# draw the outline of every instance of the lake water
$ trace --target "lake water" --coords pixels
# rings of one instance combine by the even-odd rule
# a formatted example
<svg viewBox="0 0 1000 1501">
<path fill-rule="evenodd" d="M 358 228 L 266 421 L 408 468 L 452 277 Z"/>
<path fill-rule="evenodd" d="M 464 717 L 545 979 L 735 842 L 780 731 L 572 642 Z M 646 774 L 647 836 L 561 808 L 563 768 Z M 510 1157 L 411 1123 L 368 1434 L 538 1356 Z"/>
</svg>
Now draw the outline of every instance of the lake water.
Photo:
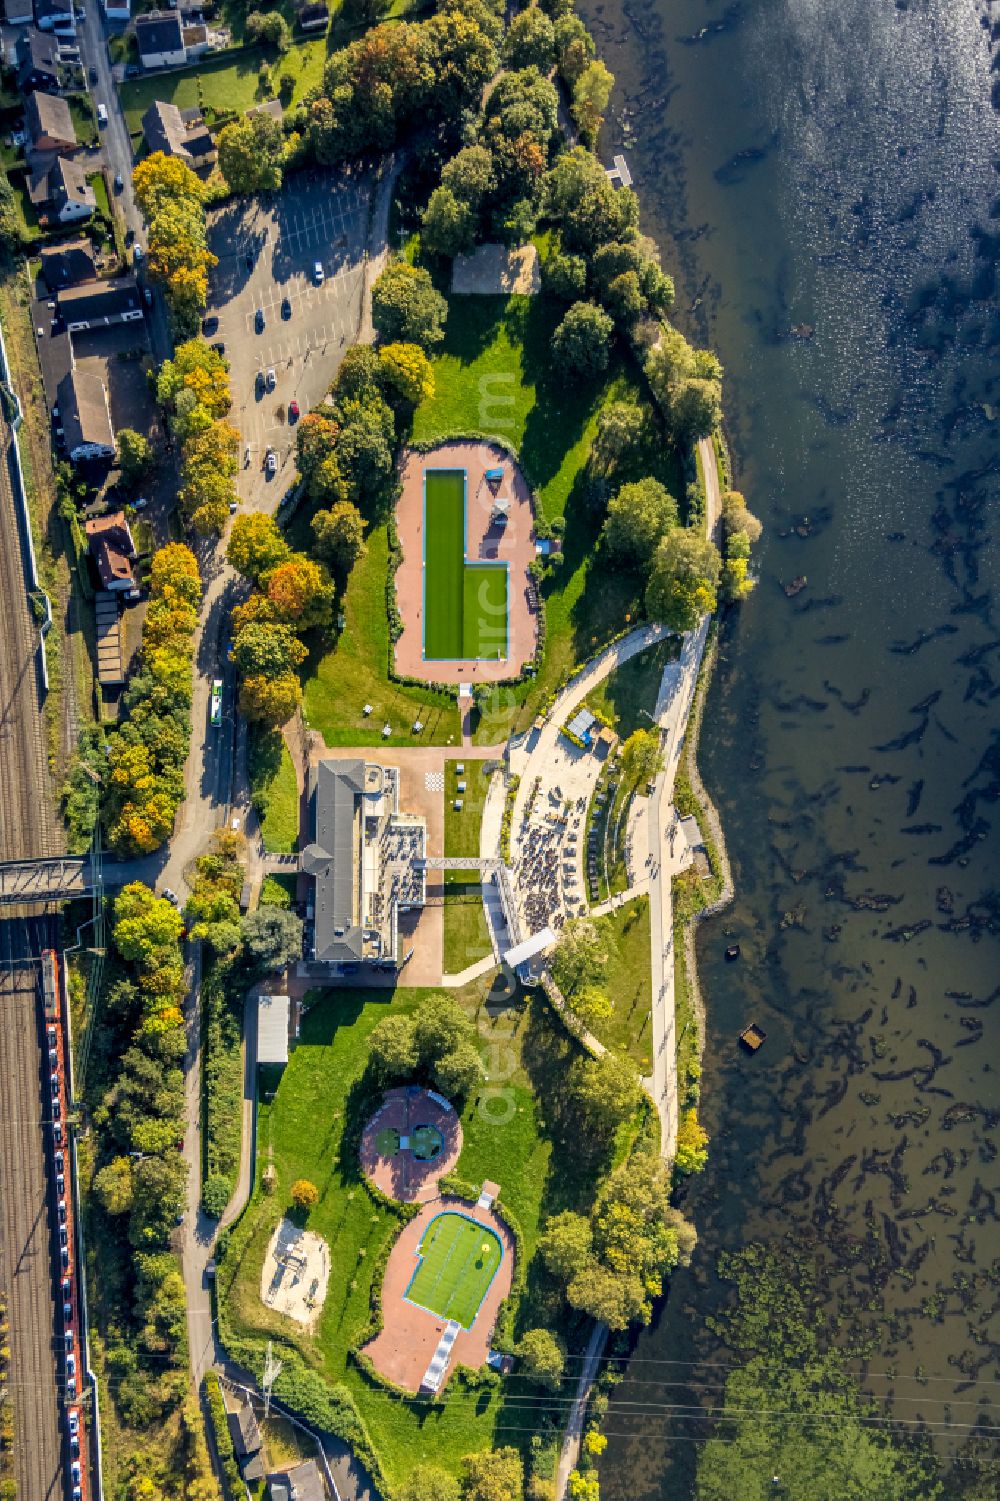
<svg viewBox="0 0 1000 1501">
<path fill-rule="evenodd" d="M 710 1166 L 686 1202 L 702 1239 L 691 1271 L 678 1276 L 656 1326 L 643 1334 L 612 1408 L 601 1489 L 605 1499 L 688 1496 L 698 1446 L 712 1424 L 683 1417 L 672 1404 L 712 1401 L 718 1375 L 699 1363 L 734 1359 L 703 1323 L 729 1296 L 714 1274 L 718 1250 L 793 1235 L 828 1252 L 831 1296 L 887 1320 L 864 1384 L 897 1417 L 934 1423 L 940 1450 L 952 1449 L 1000 1376 L 1000 1326 L 994 1312 L 1000 1217 L 1000 884 L 994 827 L 1000 788 L 1000 626 L 995 609 L 1000 412 L 996 263 L 1000 247 L 1000 130 L 992 99 L 990 5 L 969 0 L 626 0 L 616 6 L 587 3 L 584 13 L 618 82 L 603 152 L 625 148 L 651 232 L 677 282 L 677 322 L 719 351 L 726 369 L 726 417 L 738 484 L 766 524 L 756 595 L 726 627 L 702 743 L 701 765 L 726 827 L 739 895 L 733 910 L 700 934 L 701 977 L 709 1008 L 702 1115 L 713 1137 Z M 741 1056 L 735 1038 L 751 1018 L 768 1032 L 758 1057 Z M 721 960 L 731 936 L 743 947 L 739 964 Z M 807 586 L 790 598 L 782 586 L 804 575 Z"/>
</svg>

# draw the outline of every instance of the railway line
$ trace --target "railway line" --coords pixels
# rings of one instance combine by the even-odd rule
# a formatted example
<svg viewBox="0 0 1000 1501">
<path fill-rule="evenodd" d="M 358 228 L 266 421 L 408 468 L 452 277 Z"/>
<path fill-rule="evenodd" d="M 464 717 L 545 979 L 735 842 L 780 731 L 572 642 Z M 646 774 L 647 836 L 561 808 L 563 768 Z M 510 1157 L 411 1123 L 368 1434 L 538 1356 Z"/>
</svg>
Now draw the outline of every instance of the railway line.
<svg viewBox="0 0 1000 1501">
<path fill-rule="evenodd" d="M 8 1299 L 14 1474 L 18 1495 L 28 1501 L 59 1501 L 67 1495 L 61 1408 L 61 1331 L 56 1322 L 57 1261 L 55 1257 L 46 1136 L 52 1108 L 45 1086 L 39 1001 L 39 969 L 42 950 L 58 943 L 59 921 L 52 908 L 6 908 L 0 921 L 0 1283 Z M 13 434 L 7 420 L 0 414 L 0 826 L 0 860 L 56 854 L 58 842 L 46 748 L 38 652 L 39 631 L 26 594 L 25 543 L 15 503 L 12 473 Z"/>
<path fill-rule="evenodd" d="M 41 951 L 58 938 L 58 917 L 44 916 L 0 920 L 0 1077 L 4 1082 L 3 1102 L 0 1106 L 0 1285 L 7 1291 L 11 1336 L 11 1381 L 14 1415 L 14 1465 L 19 1497 L 57 1500 L 66 1494 L 59 1403 L 61 1370 L 58 1358 L 55 1296 L 56 1280 L 45 1136 L 51 1110 L 43 1085 L 40 1044 L 39 973 Z"/>
</svg>

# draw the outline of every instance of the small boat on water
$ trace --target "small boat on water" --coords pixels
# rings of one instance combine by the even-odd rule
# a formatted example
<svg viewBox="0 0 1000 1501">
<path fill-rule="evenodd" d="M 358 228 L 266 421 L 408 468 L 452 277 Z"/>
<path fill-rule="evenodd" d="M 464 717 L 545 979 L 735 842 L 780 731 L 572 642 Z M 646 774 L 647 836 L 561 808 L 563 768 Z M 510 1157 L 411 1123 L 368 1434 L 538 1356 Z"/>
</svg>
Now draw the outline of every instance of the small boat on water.
<svg viewBox="0 0 1000 1501">
<path fill-rule="evenodd" d="M 740 1034 L 739 1041 L 749 1052 L 754 1053 L 760 1049 L 766 1039 L 766 1032 L 752 1021 Z"/>
</svg>

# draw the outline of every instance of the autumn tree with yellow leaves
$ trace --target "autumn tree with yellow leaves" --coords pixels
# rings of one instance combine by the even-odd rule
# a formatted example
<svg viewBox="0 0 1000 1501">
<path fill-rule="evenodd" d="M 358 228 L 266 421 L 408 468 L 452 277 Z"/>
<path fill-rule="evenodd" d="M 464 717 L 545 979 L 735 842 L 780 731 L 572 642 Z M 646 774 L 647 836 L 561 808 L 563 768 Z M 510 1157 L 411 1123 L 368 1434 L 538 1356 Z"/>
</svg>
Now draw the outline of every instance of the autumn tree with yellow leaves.
<svg viewBox="0 0 1000 1501">
<path fill-rule="evenodd" d="M 150 276 L 163 286 L 176 332 L 189 335 L 195 331 L 207 303 L 208 271 L 218 260 L 208 248 L 204 202 L 204 186 L 195 173 L 178 158 L 157 151 L 139 163 L 133 173 L 133 190 L 148 227 L 147 257 Z"/>
</svg>

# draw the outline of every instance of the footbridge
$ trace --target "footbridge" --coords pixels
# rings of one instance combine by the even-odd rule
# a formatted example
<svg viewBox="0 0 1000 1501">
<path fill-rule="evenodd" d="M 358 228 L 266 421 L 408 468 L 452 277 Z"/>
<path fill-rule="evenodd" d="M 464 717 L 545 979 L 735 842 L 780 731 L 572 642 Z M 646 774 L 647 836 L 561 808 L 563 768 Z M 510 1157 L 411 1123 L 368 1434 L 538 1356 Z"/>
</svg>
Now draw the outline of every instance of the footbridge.
<svg viewBox="0 0 1000 1501">
<path fill-rule="evenodd" d="M 156 862 L 140 860 L 120 862 L 105 860 L 95 863 L 90 856 L 82 857 L 63 856 L 0 862 L 0 906 L 64 901 L 88 895 L 97 890 L 108 888 L 116 889 L 134 880 L 142 880 L 152 884 L 156 873 Z"/>
</svg>

